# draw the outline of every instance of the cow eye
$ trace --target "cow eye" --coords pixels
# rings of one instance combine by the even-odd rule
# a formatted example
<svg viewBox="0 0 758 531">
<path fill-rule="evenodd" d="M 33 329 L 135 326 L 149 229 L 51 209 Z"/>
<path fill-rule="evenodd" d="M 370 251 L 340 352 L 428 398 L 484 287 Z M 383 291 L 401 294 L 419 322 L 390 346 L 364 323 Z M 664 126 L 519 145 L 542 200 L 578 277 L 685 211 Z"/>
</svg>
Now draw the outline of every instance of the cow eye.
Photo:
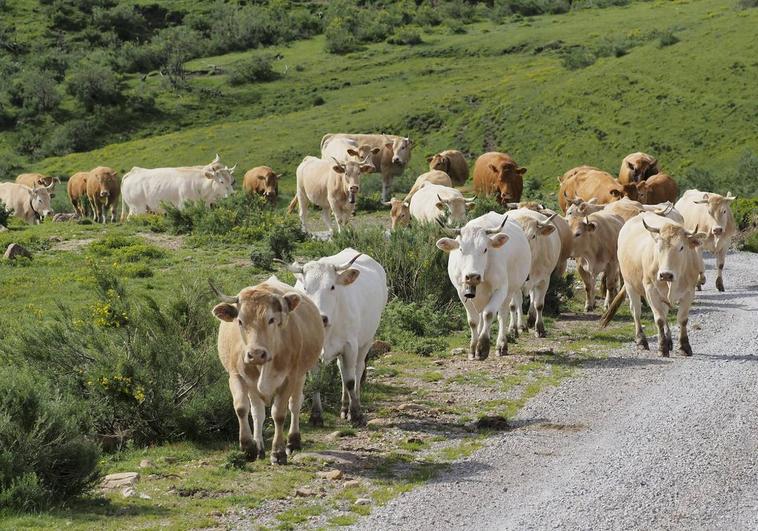
<svg viewBox="0 0 758 531">
<path fill-rule="evenodd" d="M 333 284 L 330 289 L 330 290 L 334 290 L 335 288 L 335 287 Z"/>
<path fill-rule="evenodd" d="M 275 319 L 273 317 L 269 319 L 268 324 L 270 325 L 274 323 Z"/>
<path fill-rule="evenodd" d="M 684 250 L 684 246 L 682 245 L 680 248 L 680 252 Z"/>
<path fill-rule="evenodd" d="M 487 250 L 489 249 L 485 248 L 483 252 L 483 253 L 487 253 Z"/>
</svg>

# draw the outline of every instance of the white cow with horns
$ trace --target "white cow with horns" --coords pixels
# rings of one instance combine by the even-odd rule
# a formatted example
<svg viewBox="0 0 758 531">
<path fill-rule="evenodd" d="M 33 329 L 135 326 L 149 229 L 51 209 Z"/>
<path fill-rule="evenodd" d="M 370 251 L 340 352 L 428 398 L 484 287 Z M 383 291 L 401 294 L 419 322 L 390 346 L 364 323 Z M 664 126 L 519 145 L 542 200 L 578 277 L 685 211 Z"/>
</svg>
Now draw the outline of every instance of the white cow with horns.
<svg viewBox="0 0 758 531">
<path fill-rule="evenodd" d="M 385 270 L 376 260 L 351 248 L 347 248 L 337 254 L 304 264 L 294 263 L 285 267 L 295 275 L 297 280 L 295 288 L 304 291 L 319 309 L 325 330 L 325 340 L 321 358 L 324 363 L 329 363 L 337 358 L 343 385 L 341 416 L 357 425 L 362 424 L 364 419 L 360 406 L 360 390 L 368 352 L 371 346 L 387 301 L 388 293 Z M 317 390 L 313 398 L 311 424 L 323 425 L 320 395 Z"/>
<path fill-rule="evenodd" d="M 516 307 L 522 303 L 521 290 L 529 274 L 531 259 L 531 251 L 524 232 L 517 223 L 494 211 L 468 222 L 462 229 L 448 229 L 456 234 L 455 238 L 441 238 L 436 243 L 437 247 L 449 254 L 448 269 L 449 278 L 456 289 L 466 311 L 472 336 L 470 344 L 469 359 L 487 359 L 490 348 L 490 327 L 494 317 L 498 316 L 499 331 L 496 346 L 498 356 L 507 355 L 506 323 L 507 313 L 510 304 L 512 322 L 516 320 Z"/>
<path fill-rule="evenodd" d="M 122 179 L 121 187 L 122 205 L 122 222 L 128 216 L 147 213 L 164 213 L 162 203 L 166 203 L 181 209 L 187 201 L 202 200 L 208 206 L 233 193 L 234 180 L 233 175 L 236 165 L 230 168 L 222 163 L 220 157 L 217 153 L 215 159 L 205 166 L 148 169 L 134 166 Z"/>
</svg>

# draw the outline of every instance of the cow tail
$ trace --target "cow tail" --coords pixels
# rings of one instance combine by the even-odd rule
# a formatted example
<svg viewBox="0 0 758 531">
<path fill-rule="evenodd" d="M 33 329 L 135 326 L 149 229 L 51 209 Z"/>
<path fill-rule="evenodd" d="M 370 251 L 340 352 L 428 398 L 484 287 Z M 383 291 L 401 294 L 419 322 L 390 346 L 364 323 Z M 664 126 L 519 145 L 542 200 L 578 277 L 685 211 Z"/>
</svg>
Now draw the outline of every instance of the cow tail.
<svg viewBox="0 0 758 531">
<path fill-rule="evenodd" d="M 621 288 L 609 306 L 608 310 L 601 316 L 600 323 L 600 329 L 605 328 L 610 322 L 618 310 L 622 303 L 625 297 L 625 288 L 622 284 Z"/>
<path fill-rule="evenodd" d="M 297 194 L 296 194 L 291 201 L 288 206 L 287 213 L 289 214 L 293 214 L 294 210 L 298 203 L 298 198 Z"/>
</svg>

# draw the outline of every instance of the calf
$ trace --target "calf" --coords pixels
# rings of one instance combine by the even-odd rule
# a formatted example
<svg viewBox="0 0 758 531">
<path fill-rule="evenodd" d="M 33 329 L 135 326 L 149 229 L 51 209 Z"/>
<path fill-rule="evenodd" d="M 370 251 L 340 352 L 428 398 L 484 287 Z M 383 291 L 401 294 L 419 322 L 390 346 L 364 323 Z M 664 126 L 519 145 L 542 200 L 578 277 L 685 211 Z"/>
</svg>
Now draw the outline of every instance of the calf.
<svg viewBox="0 0 758 531">
<path fill-rule="evenodd" d="M 50 191 L 54 185 L 52 182 L 48 187 L 29 187 L 21 184 L 5 182 L 7 183 L 0 183 L 0 202 L 4 203 L 6 209 L 13 211 L 13 215 L 23 220 L 28 224 L 39 224 L 42 219 L 52 215 L 53 211 L 50 205 Z"/>
<path fill-rule="evenodd" d="M 509 212 L 507 217 L 516 221 L 521 227 L 527 239 L 531 254 L 531 262 L 528 278 L 524 286 L 530 297 L 529 317 L 525 326 L 522 320 L 523 314 L 521 306 L 517 306 L 518 327 L 511 321 L 510 330 L 517 335 L 519 329 L 525 330 L 534 325 L 536 337 L 545 337 L 545 330 L 542 317 L 545 297 L 549 286 L 551 274 L 557 267 L 561 251 L 561 241 L 555 226 L 551 223 L 558 215 L 553 212 L 549 217 L 528 208 L 521 208 Z"/>
<path fill-rule="evenodd" d="M 430 183 L 453 188 L 453 184 L 449 175 L 443 171 L 437 170 L 429 170 L 431 171 L 421 174 L 415 181 L 411 189 L 406 195 L 404 200 L 409 201 L 418 190 L 426 183 Z"/>
<path fill-rule="evenodd" d="M 460 191 L 446 186 L 442 186 L 426 182 L 411 198 L 409 208 L 411 217 L 422 223 L 438 221 L 449 224 L 462 225 L 466 223 L 466 210 L 474 206 L 474 198 L 465 198 Z"/>
<path fill-rule="evenodd" d="M 715 254 L 717 263 L 717 273 L 716 286 L 719 291 L 724 291 L 723 274 L 726 254 L 732 238 L 737 232 L 736 224 L 729 205 L 735 198 L 729 192 L 726 196 L 692 189 L 685 192 L 675 206 L 684 218 L 684 227 L 690 231 L 694 231 L 698 227 L 706 235 L 702 248 Z"/>
<path fill-rule="evenodd" d="M 508 154 L 497 152 L 489 152 L 480 156 L 475 162 L 473 174 L 474 191 L 478 196 L 489 195 L 494 195 L 503 206 L 509 202 L 516 202 L 520 201 L 523 189 L 523 176 L 528 169 L 519 166 Z"/>
<path fill-rule="evenodd" d="M 274 425 L 271 464 L 286 464 L 288 453 L 301 449 L 299 417 L 306 374 L 316 365 L 324 343 L 324 329 L 318 308 L 301 292 L 272 277 L 259 285 L 244 288 L 237 296 L 226 296 L 211 285 L 221 302 L 213 308 L 212 313 L 220 322 L 218 338 L 218 351 L 221 362 L 227 372 L 235 411 L 238 419 L 240 447 L 252 460 L 265 457 L 263 434 L 266 405 L 270 404 Z M 292 415 L 286 446 L 283 433 L 287 407 Z M 252 407 L 253 434 L 250 429 L 249 418 Z"/>
<path fill-rule="evenodd" d="M 619 234 L 618 245 L 618 260 L 635 325 L 636 342 L 645 349 L 649 348 L 641 323 L 641 298 L 643 294 L 652 311 L 658 331 L 660 356 L 668 356 L 673 347 L 670 328 L 667 321 L 668 312 L 672 305 L 678 305 L 677 320 L 679 327 L 679 351 L 681 355 L 690 356 L 692 352 L 687 333 L 688 315 L 699 273 L 698 262 L 698 248 L 707 234 L 687 230 L 681 225 L 671 220 L 646 212 L 624 224 Z M 619 305 L 624 296 L 620 293 L 609 312 L 608 320 Z"/>
<path fill-rule="evenodd" d="M 658 162 L 655 158 L 647 154 L 641 152 L 638 152 L 627 155 L 622 161 L 619 173 L 618 182 L 624 185 L 643 181 L 656 174 L 659 173 Z"/>
<path fill-rule="evenodd" d="M 675 180 L 667 174 L 663 173 L 658 173 L 645 180 L 636 183 L 637 200 L 643 204 L 656 204 L 666 202 L 675 202 L 678 194 L 678 186 Z"/>
<path fill-rule="evenodd" d="M 449 175 L 452 181 L 455 186 L 462 186 L 468 180 L 468 165 L 463 153 L 457 150 L 445 150 L 428 158 L 429 166 L 429 170 L 438 170 L 444 172 Z"/>
<path fill-rule="evenodd" d="M 449 254 L 448 267 L 449 278 L 465 308 L 471 333 L 469 359 L 487 359 L 490 348 L 490 327 L 494 317 L 498 317 L 499 331 L 496 344 L 497 354 L 502 356 L 507 354 L 506 327 L 507 313 L 510 305 L 512 322 L 516 317 L 516 308 L 522 301 L 521 289 L 528 276 L 531 262 L 531 252 L 523 230 L 516 222 L 493 211 L 469 222 L 462 229 L 449 229 L 456 234 L 455 238 L 441 238 L 436 243 L 437 247 Z"/>
<path fill-rule="evenodd" d="M 113 169 L 101 166 L 95 168 L 89 172 L 86 181 L 87 196 L 90 204 L 93 210 L 93 221 L 98 222 L 106 223 L 106 211 L 110 208 L 110 219 L 112 223 L 115 221 L 118 202 L 120 191 L 120 185 L 117 174 Z"/>
<path fill-rule="evenodd" d="M 319 309 L 325 332 L 324 345 L 321 358 L 324 363 L 330 363 L 337 358 L 342 378 L 342 393 L 341 416 L 354 424 L 362 424 L 364 420 L 360 405 L 361 380 L 366 366 L 366 357 L 371 346 L 387 301 L 388 293 L 385 271 L 379 263 L 367 255 L 362 254 L 351 248 L 347 248 L 340 253 L 301 265 L 296 263 L 287 267 L 297 278 L 296 288 L 305 292 Z M 312 423 L 323 425 L 320 395 L 317 391 L 313 396 Z"/>
<path fill-rule="evenodd" d="M 410 204 L 407 200 L 403 200 L 395 198 L 391 198 L 389 202 L 384 202 L 383 204 L 390 207 L 391 229 L 393 231 L 400 227 L 409 225 L 411 220 L 410 209 Z"/>
<path fill-rule="evenodd" d="M 325 160 L 310 156 L 306 156 L 296 170 L 297 182 L 297 191 L 288 208 L 288 213 L 294 211 L 295 205 L 299 205 L 299 215 L 303 231 L 307 231 L 306 218 L 308 205 L 311 201 L 322 209 L 322 218 L 328 229 L 332 231 L 329 213 L 333 213 L 337 226 L 337 230 L 341 231 L 342 226 L 348 223 L 354 213 L 356 198 L 360 188 L 361 174 L 373 171 L 373 166 L 366 160 L 360 163 L 353 161 L 342 163 L 335 159 Z"/>
<path fill-rule="evenodd" d="M 278 183 L 283 174 L 281 173 L 277 174 L 269 166 L 259 166 L 251 169 L 246 172 L 243 179 L 243 190 L 247 193 L 251 195 L 257 194 L 262 196 L 271 204 L 275 204 L 278 196 Z"/>
<path fill-rule="evenodd" d="M 585 287 L 586 295 L 585 311 L 592 311 L 595 307 L 595 283 L 598 275 L 603 274 L 604 282 L 605 307 L 607 308 L 615 294 L 618 276 L 617 245 L 618 234 L 624 222 L 620 217 L 606 212 L 600 211 L 585 217 L 569 216 L 567 220 L 574 236 L 573 255 L 576 260 L 577 268 Z"/>
<path fill-rule="evenodd" d="M 77 215 L 81 218 L 88 217 L 90 208 L 85 200 L 87 197 L 87 178 L 90 172 L 77 172 L 68 179 L 67 186 L 67 192 L 71 203 Z"/>
<path fill-rule="evenodd" d="M 575 172 L 561 181 L 558 193 L 558 203 L 565 214 L 570 203 L 577 200 L 589 201 L 594 198 L 597 204 L 607 204 L 620 199 L 625 195 L 624 187 L 617 182 L 615 178 L 606 172 L 592 169 L 581 170 L 577 168 Z"/>
</svg>

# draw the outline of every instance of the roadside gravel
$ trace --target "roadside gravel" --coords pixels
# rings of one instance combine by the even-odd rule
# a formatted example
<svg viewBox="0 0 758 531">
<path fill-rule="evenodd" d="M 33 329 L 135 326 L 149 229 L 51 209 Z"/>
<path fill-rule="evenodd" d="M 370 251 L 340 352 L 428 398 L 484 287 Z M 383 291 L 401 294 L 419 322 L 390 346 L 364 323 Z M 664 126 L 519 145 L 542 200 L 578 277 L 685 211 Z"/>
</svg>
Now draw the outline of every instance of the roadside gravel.
<svg viewBox="0 0 758 531">
<path fill-rule="evenodd" d="M 690 338 L 695 355 L 691 358 L 658 358 L 654 352 L 637 351 L 633 346 L 614 352 L 606 359 L 585 364 L 576 376 L 534 398 L 518 414 L 515 430 L 491 438 L 484 449 L 456 463 L 438 479 L 393 500 L 357 523 L 356 529 L 689 529 L 758 530 L 758 254 L 734 253 L 727 256 L 725 274 L 726 293 L 715 291 L 714 259 L 706 259 L 708 284 L 698 295 L 690 316 Z M 655 347 L 654 326 L 647 326 L 651 345 Z"/>
</svg>

